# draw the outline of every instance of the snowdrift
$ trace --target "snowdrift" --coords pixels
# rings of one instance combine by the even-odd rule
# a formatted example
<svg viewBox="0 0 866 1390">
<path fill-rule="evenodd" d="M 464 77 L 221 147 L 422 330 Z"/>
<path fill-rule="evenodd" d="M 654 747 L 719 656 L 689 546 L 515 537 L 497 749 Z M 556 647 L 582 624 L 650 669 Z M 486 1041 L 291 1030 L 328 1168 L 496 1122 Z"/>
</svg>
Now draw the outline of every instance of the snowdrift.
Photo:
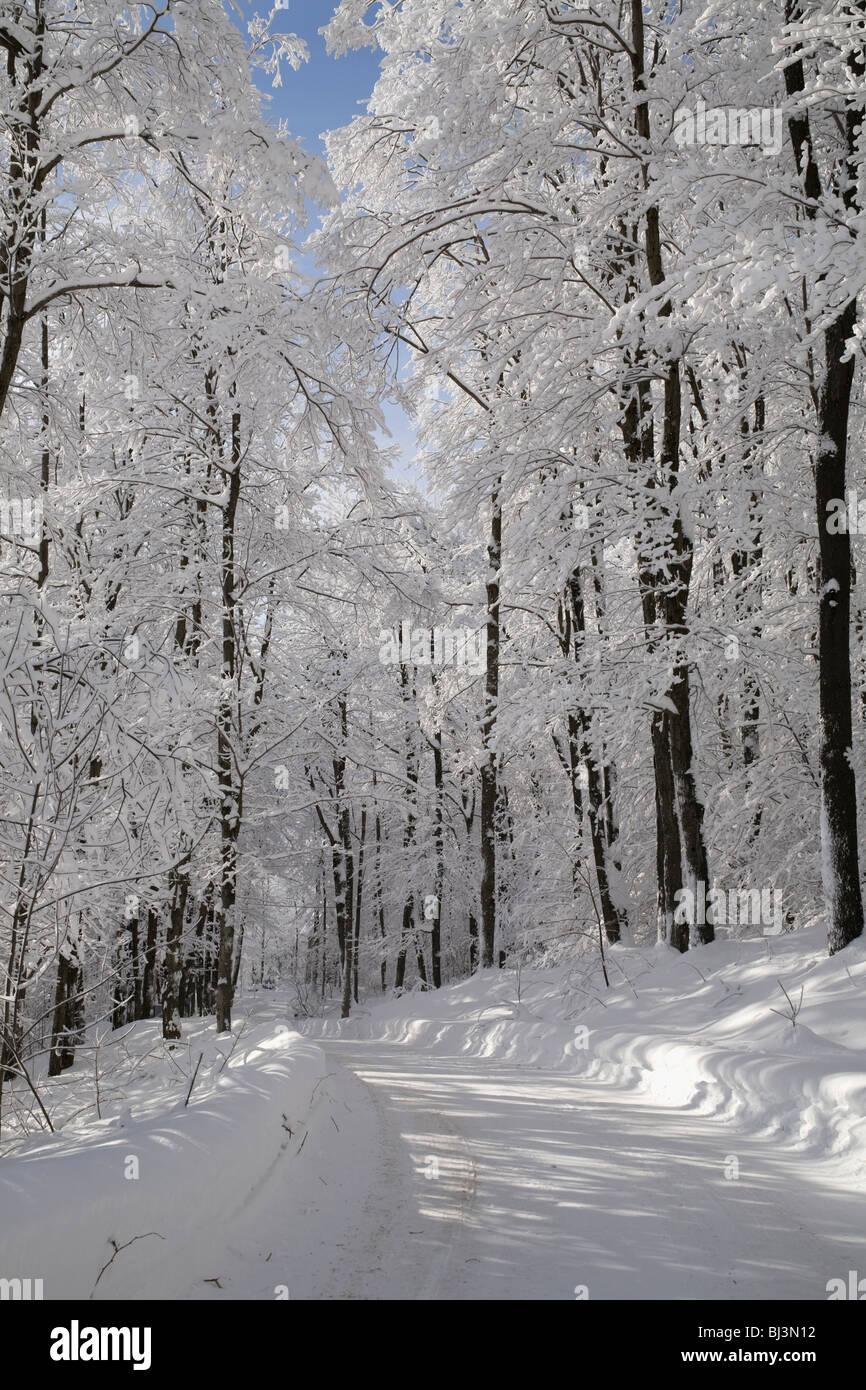
<svg viewBox="0 0 866 1390">
<path fill-rule="evenodd" d="M 612 989 L 606 989 L 596 964 L 554 970 L 488 971 L 436 993 L 415 991 L 346 1020 L 327 1019 L 306 1026 L 307 1036 L 384 1039 L 433 1053 L 489 1058 L 531 1068 L 558 1069 L 642 1094 L 671 1108 L 727 1119 L 735 1129 L 761 1135 L 815 1156 L 844 1158 L 852 1176 L 866 1176 L 866 943 L 860 941 L 831 959 L 819 928 L 780 937 L 720 941 L 682 955 L 668 948 L 613 947 L 607 959 Z"/>
<path fill-rule="evenodd" d="M 227 1037 L 211 1038 L 188 1106 L 176 1099 L 169 1114 L 132 1121 L 129 1111 L 89 1127 L 104 1130 L 104 1138 L 71 1131 L 31 1141 L 22 1152 L 0 1162 L 0 1274 L 8 1278 L 43 1278 L 45 1298 L 135 1299 L 161 1297 L 161 1271 L 170 1271 L 173 1285 L 187 1267 L 190 1280 L 207 1276 L 207 1232 L 219 1232 L 266 1184 L 287 1153 L 298 1152 L 325 1068 L 324 1055 L 315 1044 L 270 1021 L 242 1034 L 238 1043 Z"/>
</svg>

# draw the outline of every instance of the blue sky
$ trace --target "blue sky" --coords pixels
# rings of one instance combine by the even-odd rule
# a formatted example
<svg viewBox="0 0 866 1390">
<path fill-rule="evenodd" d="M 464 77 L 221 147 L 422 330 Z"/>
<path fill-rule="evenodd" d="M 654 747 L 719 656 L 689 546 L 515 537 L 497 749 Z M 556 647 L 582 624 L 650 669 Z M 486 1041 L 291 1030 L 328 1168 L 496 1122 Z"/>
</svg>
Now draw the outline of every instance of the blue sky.
<svg viewBox="0 0 866 1390">
<path fill-rule="evenodd" d="M 329 21 L 336 8 L 336 0 L 290 0 L 286 10 L 275 18 L 271 30 L 295 33 L 307 43 L 310 58 L 296 73 L 287 64 L 284 68 L 282 88 L 272 88 L 266 74 L 257 74 L 260 88 L 270 96 L 270 114 L 276 119 L 284 118 L 292 135 L 300 137 L 311 151 L 324 154 L 321 132 L 349 123 L 354 115 L 363 111 L 379 71 L 379 50 L 364 49 L 352 51 L 338 59 L 329 56 L 319 29 Z M 410 462 L 415 449 L 415 434 L 410 421 L 398 407 L 389 403 L 384 410 L 392 438 L 383 442 L 400 444 L 403 454 L 403 471 Z M 243 15 L 270 13 L 269 0 L 243 0 Z"/>
<path fill-rule="evenodd" d="M 330 20 L 336 8 L 336 0 L 290 0 L 287 8 L 275 17 L 271 30 L 296 33 L 308 44 L 310 60 L 297 73 L 288 68 L 284 71 L 282 88 L 271 89 L 264 77 L 261 86 L 271 95 L 273 115 L 286 119 L 293 135 L 302 137 L 311 151 L 324 152 L 319 133 L 348 123 L 354 115 L 361 112 L 378 75 L 378 50 L 361 49 L 336 59 L 327 55 L 324 38 L 316 31 Z M 241 0 L 244 15 L 265 14 L 271 9 L 268 0 Z"/>
</svg>

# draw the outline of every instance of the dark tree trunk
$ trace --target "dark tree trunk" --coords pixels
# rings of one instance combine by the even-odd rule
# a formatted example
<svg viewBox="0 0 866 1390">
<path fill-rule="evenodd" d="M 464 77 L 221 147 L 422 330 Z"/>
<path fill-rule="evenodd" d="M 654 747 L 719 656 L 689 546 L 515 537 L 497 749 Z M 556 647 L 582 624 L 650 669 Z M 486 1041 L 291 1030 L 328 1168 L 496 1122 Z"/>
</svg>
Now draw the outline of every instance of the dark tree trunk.
<svg viewBox="0 0 866 1390">
<path fill-rule="evenodd" d="M 236 935 L 232 975 L 232 984 L 233 994 L 237 990 L 242 962 L 243 949 L 245 934 L 245 922 L 242 915 Z"/>
<path fill-rule="evenodd" d="M 133 978 L 133 1020 L 139 1020 L 143 1018 L 142 1003 L 142 975 L 143 971 L 140 950 L 139 952 L 140 936 L 139 932 L 140 920 L 137 913 L 131 918 L 128 924 L 130 939 L 130 955 Z"/>
<path fill-rule="evenodd" d="M 471 974 L 477 973 L 479 954 L 478 949 L 478 923 L 475 914 L 470 912 L 468 920 L 469 954 L 469 969 Z"/>
<path fill-rule="evenodd" d="M 443 770 L 442 733 L 440 728 L 435 728 L 432 741 L 434 779 L 434 840 L 435 864 L 434 895 L 436 899 L 436 913 L 431 934 L 431 975 L 433 987 L 437 989 L 441 988 L 441 932 L 442 896 L 444 884 L 444 816 L 443 799 L 444 793 Z M 434 689 L 436 685 L 435 650 L 435 639 L 431 634 L 431 670 Z"/>
<path fill-rule="evenodd" d="M 854 365 L 853 353 L 847 362 L 840 361 L 856 322 L 856 305 L 853 300 L 826 331 L 824 377 L 819 399 L 819 432 L 821 440 L 816 466 L 816 495 L 821 563 L 821 588 L 819 602 L 819 662 L 820 758 L 824 887 L 828 913 L 828 945 L 832 955 L 863 934 L 863 913 L 859 866 L 856 783 L 851 759 L 852 725 L 850 651 L 850 536 L 847 530 L 831 534 L 827 525 L 830 499 L 845 497 L 847 462 L 847 436 Z"/>
<path fill-rule="evenodd" d="M 385 944 L 386 936 L 385 914 L 381 864 L 382 860 L 381 847 L 382 843 L 381 820 L 377 806 L 375 821 L 375 912 L 378 923 L 380 939 L 382 943 L 381 950 L 380 970 L 381 986 L 383 993 L 387 990 L 387 964 Z M 373 776 L 373 784 L 374 796 L 376 789 L 376 775 L 374 771 Z"/>
<path fill-rule="evenodd" d="M 32 42 L 16 53 L 7 45 L 6 75 L 12 90 L 6 144 L 8 151 L 6 231 L 0 249 L 0 281 L 3 285 L 6 308 L 0 345 L 0 417 L 5 409 L 21 351 L 27 319 L 27 292 L 41 220 L 43 187 L 46 175 L 39 168 L 41 139 L 39 109 L 43 100 L 45 13 L 40 4 L 33 15 Z"/>
<path fill-rule="evenodd" d="M 816 504 L 821 568 L 819 598 L 819 704 L 822 867 L 828 918 L 828 945 L 831 956 L 863 933 L 863 911 L 859 867 L 856 782 L 851 759 L 852 717 L 850 642 L 851 578 L 850 534 L 847 528 L 829 531 L 830 500 L 846 498 L 847 448 L 855 354 L 842 360 L 854 331 L 857 314 L 856 299 L 852 297 L 825 329 L 823 373 L 817 403 L 819 444 L 815 470 Z M 798 170 L 807 199 L 805 215 L 814 220 L 823 186 L 815 159 L 808 113 L 789 117 L 788 128 Z M 842 200 L 848 212 L 857 212 L 858 171 L 855 156 L 864 110 L 850 107 L 845 118 L 846 158 L 843 165 Z M 784 68 L 787 95 L 792 98 L 805 90 L 803 61 L 798 59 Z M 852 54 L 847 61 L 862 87 L 863 61 Z M 789 0 L 785 15 L 791 22 L 802 18 L 799 3 Z"/>
<path fill-rule="evenodd" d="M 582 829 L 584 807 L 580 779 L 581 766 L 585 767 L 587 776 L 587 814 L 603 924 L 607 940 L 612 943 L 620 940 L 625 914 L 618 909 L 611 896 L 608 866 L 610 848 L 608 838 L 613 825 L 611 809 L 610 820 L 606 819 L 605 803 L 610 801 L 609 786 L 605 786 L 606 774 L 596 755 L 590 719 L 582 707 L 569 712 L 567 769 L 570 779 L 574 812 L 578 830 Z M 580 569 L 576 566 L 569 577 L 565 595 L 559 609 L 559 638 L 562 651 L 576 662 L 580 662 L 586 629 L 585 609 Z M 574 890 L 578 891 L 581 884 L 578 866 L 574 864 Z"/>
<path fill-rule="evenodd" d="M 159 915 L 155 907 L 148 907 L 145 945 L 143 955 L 142 987 L 141 996 L 141 1018 L 149 1019 L 154 1016 L 156 1009 L 156 995 L 155 991 L 156 977 L 157 936 Z"/>
<path fill-rule="evenodd" d="M 683 878 L 680 840 L 676 818 L 674 785 L 669 753 L 669 733 L 665 726 L 666 715 L 659 711 L 653 716 L 651 727 L 655 788 L 656 813 L 657 902 L 659 939 L 669 941 L 670 945 L 683 953 L 689 948 L 689 922 L 676 919 L 677 898 L 676 894 L 683 884 Z"/>
<path fill-rule="evenodd" d="M 407 817 L 404 835 L 404 850 L 408 852 L 414 846 L 416 823 L 417 787 L 419 773 L 417 756 L 413 736 L 414 720 L 410 720 L 410 695 L 408 670 L 405 663 L 401 663 L 400 670 L 401 692 L 406 713 L 406 743 Z M 395 988 L 402 989 L 405 981 L 406 962 L 409 945 L 415 938 L 415 895 L 411 886 L 404 902 L 401 926 L 401 942 L 396 965 L 395 978 Z M 426 985 L 426 971 L 422 952 L 418 949 L 419 974 Z M 401 654 L 404 649 L 404 631 L 402 621 L 399 634 Z M 407 864 L 408 880 L 411 884 L 411 869 Z"/>
<path fill-rule="evenodd" d="M 221 595 L 222 627 L 222 675 L 218 714 L 217 776 L 219 791 L 220 858 L 219 945 L 216 990 L 216 1027 L 218 1033 L 231 1031 L 238 845 L 241 817 L 241 793 L 236 781 L 233 752 L 234 712 L 238 663 L 236 621 L 237 617 L 235 545 L 235 531 L 241 482 L 240 416 L 232 412 L 231 468 L 228 478 L 228 494 L 222 516 Z"/>
<path fill-rule="evenodd" d="M 693 771 L 689 669 L 680 644 L 686 633 L 686 621 L 693 557 L 691 541 L 684 530 L 678 504 L 672 497 L 679 476 L 682 394 L 679 359 L 671 358 L 664 363 L 663 412 L 659 475 L 655 474 L 651 392 L 648 380 L 642 381 L 633 395 L 623 421 L 627 456 L 653 471 L 646 481 L 659 495 L 654 517 L 662 532 L 639 558 L 643 614 L 651 651 L 657 643 L 649 636 L 660 619 L 665 644 L 676 643 L 670 699 L 674 709 L 653 714 L 652 735 L 656 781 L 657 835 L 665 841 L 657 846 L 657 864 L 666 878 L 659 883 L 659 932 L 672 930 L 669 910 L 672 894 L 682 887 L 696 894 L 699 880 L 708 891 L 708 861 L 703 832 L 703 807 L 699 799 Z M 646 97 L 645 36 L 642 0 L 631 0 L 631 54 L 636 136 L 649 147 L 650 113 Z M 666 284 L 658 206 L 650 202 L 643 221 L 646 270 L 651 285 L 658 289 Z M 711 923 L 698 924 L 698 940 L 713 940 Z M 657 310 L 659 320 L 669 318 L 673 307 L 666 299 Z M 653 552 L 660 546 L 667 561 L 663 575 Z M 649 170 L 644 163 L 641 171 L 645 190 L 649 191 Z M 683 949 L 683 933 L 675 933 L 673 943 Z M 676 886 L 672 876 L 681 875 Z"/>
<path fill-rule="evenodd" d="M 81 968 L 76 945 L 67 941 L 59 954 L 52 1027 L 51 1049 L 49 1057 L 49 1076 L 54 1077 L 73 1065 L 76 1047 L 82 1038 L 84 1017 L 81 989 Z"/>
<path fill-rule="evenodd" d="M 162 1037 L 168 1040 L 179 1040 L 182 1035 L 179 1008 L 183 927 L 189 887 L 188 875 L 175 869 L 172 874 L 172 892 L 163 976 L 162 1005 Z"/>
<path fill-rule="evenodd" d="M 444 833 L 442 731 L 438 729 L 434 732 L 433 745 L 435 806 L 434 813 L 435 879 L 434 884 L 434 893 L 436 900 L 436 913 L 431 934 L 431 972 L 433 988 L 440 989 L 442 984 L 441 967 L 441 935 L 442 901 L 444 882 Z"/>
<path fill-rule="evenodd" d="M 343 984 L 341 1017 L 348 1017 L 350 1013 L 355 969 L 355 864 L 352 850 L 350 809 L 345 799 L 345 789 L 342 779 L 338 791 L 338 802 L 340 809 L 338 817 L 341 870 L 340 885 L 344 931 Z M 344 745 L 347 734 L 347 721 L 345 697 L 341 697 L 341 728 Z"/>
<path fill-rule="evenodd" d="M 327 878 L 325 865 L 323 860 L 322 865 L 322 913 L 320 981 L 321 999 L 325 997 L 327 970 L 328 933 L 328 913 Z"/>
<path fill-rule="evenodd" d="M 750 493 L 747 543 L 744 547 L 733 552 L 731 559 L 733 573 L 741 588 L 737 596 L 737 613 L 744 624 L 750 642 L 756 646 L 761 634 L 760 615 L 762 599 L 761 584 L 761 566 L 763 561 L 761 499 L 757 490 Z M 747 661 L 742 677 L 740 726 L 739 730 L 742 764 L 747 774 L 747 793 L 751 799 L 757 797 L 754 775 L 760 756 L 760 688 L 758 680 Z M 741 432 L 745 437 L 754 436 L 747 444 L 746 471 L 750 476 L 754 471 L 755 436 L 762 438 L 765 426 L 765 400 L 759 395 L 754 406 L 754 425 L 751 431 L 747 417 L 741 423 Z M 751 846 L 760 832 L 763 808 L 757 804 L 753 813 L 748 839 Z"/>
<path fill-rule="evenodd" d="M 353 946 L 353 997 L 356 1004 L 359 999 L 359 955 L 361 920 L 362 898 L 364 878 L 364 869 L 367 819 L 367 808 L 365 804 L 362 809 L 355 891 L 355 904 Z"/>
<path fill-rule="evenodd" d="M 500 582 L 502 555 L 502 515 L 498 490 L 494 490 L 491 499 L 491 518 L 487 557 L 488 576 L 486 586 L 486 657 L 485 702 L 481 726 L 482 744 L 480 812 L 481 862 L 480 906 L 481 910 L 481 964 L 484 969 L 493 967 L 497 916 L 496 877 L 497 828 L 496 823 L 498 767 L 494 743 L 498 711 L 500 647 Z"/>
</svg>

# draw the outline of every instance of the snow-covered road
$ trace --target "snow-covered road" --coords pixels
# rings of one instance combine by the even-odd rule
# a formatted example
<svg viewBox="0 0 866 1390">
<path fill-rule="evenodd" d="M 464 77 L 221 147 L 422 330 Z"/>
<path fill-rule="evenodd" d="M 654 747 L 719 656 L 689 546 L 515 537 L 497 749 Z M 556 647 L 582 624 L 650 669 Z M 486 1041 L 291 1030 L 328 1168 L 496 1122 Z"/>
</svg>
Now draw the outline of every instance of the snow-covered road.
<svg viewBox="0 0 866 1390">
<path fill-rule="evenodd" d="M 695 969 L 671 952 L 622 952 L 616 962 L 627 983 L 598 998 L 582 998 L 562 972 L 542 970 L 517 981 L 505 971 L 486 972 L 437 992 L 410 993 L 365 1007 L 345 1023 L 332 1014 L 305 1018 L 301 1036 L 291 999 L 255 995 L 232 1040 L 213 1037 L 207 1019 L 188 1026 L 187 1055 L 206 1055 L 189 1107 L 187 1076 L 158 1041 L 156 1021 L 137 1024 L 112 1075 L 119 1099 L 104 1099 L 102 1118 L 87 1112 L 89 1074 L 73 1075 L 66 1105 L 84 1112 L 54 1135 L 39 1135 L 0 1165 L 0 1246 L 7 1269 L 46 1276 L 46 1298 L 222 1300 L 526 1300 L 621 1299 L 826 1301 L 828 1281 L 866 1280 L 866 1073 L 862 1039 L 863 951 L 827 960 L 823 946 L 759 941 L 715 945 Z M 776 1011 L 780 980 L 795 998 L 808 989 L 796 1028 Z"/>
<path fill-rule="evenodd" d="M 853 1190 L 827 1190 L 825 1168 L 819 1186 L 810 1181 L 809 1161 L 764 1142 L 739 1139 L 728 1125 L 662 1107 L 585 1078 L 472 1058 L 432 1057 L 391 1042 L 326 1040 L 335 1141 L 316 1177 L 321 1185 L 285 1242 L 281 1258 L 292 1267 L 292 1298 L 479 1300 L 574 1299 L 585 1285 L 590 1299 L 826 1299 L 826 1282 L 864 1264 L 863 1199 Z"/>
</svg>

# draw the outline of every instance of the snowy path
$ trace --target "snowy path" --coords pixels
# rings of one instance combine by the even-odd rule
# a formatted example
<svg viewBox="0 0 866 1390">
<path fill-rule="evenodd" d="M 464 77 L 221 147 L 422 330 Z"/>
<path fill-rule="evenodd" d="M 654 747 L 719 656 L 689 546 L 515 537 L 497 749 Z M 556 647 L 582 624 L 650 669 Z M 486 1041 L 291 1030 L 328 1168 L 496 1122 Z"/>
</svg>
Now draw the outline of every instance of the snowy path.
<svg viewBox="0 0 866 1390">
<path fill-rule="evenodd" d="M 459 1058 L 431 1057 L 391 1043 L 328 1039 L 325 1046 L 343 1144 L 329 1156 L 318 1199 L 294 1227 L 282 1255 L 293 1267 L 292 1298 L 359 1299 L 574 1299 L 576 1285 L 588 1285 L 590 1299 L 826 1299 L 825 1282 L 863 1264 L 864 1222 L 862 1195 L 826 1186 L 829 1171 L 760 1141 L 740 1139 L 731 1127 L 648 1103 L 604 1085 L 555 1072 Z M 731 1154 L 740 1162 L 739 1180 L 725 1180 L 725 1163 Z"/>
</svg>

